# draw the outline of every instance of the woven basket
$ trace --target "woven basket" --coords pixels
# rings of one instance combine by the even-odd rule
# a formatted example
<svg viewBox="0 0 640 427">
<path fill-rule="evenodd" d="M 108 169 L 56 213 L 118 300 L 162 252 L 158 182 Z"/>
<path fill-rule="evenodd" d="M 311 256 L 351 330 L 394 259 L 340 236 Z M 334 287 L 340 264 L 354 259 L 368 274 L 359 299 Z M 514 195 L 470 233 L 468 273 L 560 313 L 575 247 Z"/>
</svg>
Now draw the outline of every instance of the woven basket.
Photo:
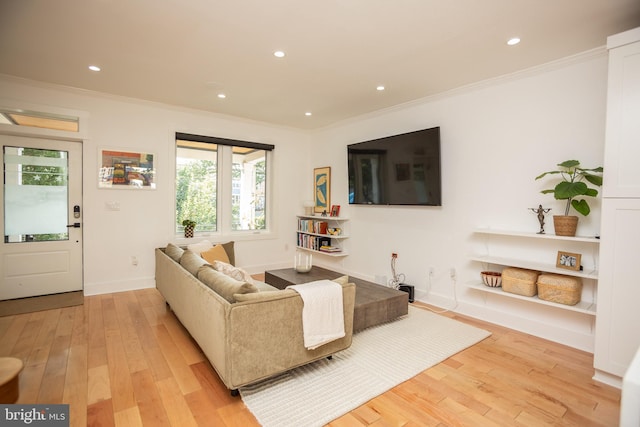
<svg viewBox="0 0 640 427">
<path fill-rule="evenodd" d="M 482 271 L 481 273 L 481 277 L 483 281 L 484 284 L 489 287 L 500 287 L 502 282 L 501 272 L 487 271 Z"/>
<path fill-rule="evenodd" d="M 502 272 L 502 287 L 503 291 L 524 296 L 533 296 L 537 294 L 537 286 L 536 284 L 539 272 L 530 270 L 512 267 L 507 267 Z"/>
<path fill-rule="evenodd" d="M 574 305 L 580 302 L 582 290 L 582 282 L 580 278 L 569 276 L 548 273 L 544 273 L 539 276 L 537 281 L 538 295 L 540 299 L 566 305 Z"/>
<path fill-rule="evenodd" d="M 559 236 L 570 236 L 572 237 L 576 235 L 578 220 L 578 216 L 569 216 L 553 215 L 555 234 Z"/>
</svg>

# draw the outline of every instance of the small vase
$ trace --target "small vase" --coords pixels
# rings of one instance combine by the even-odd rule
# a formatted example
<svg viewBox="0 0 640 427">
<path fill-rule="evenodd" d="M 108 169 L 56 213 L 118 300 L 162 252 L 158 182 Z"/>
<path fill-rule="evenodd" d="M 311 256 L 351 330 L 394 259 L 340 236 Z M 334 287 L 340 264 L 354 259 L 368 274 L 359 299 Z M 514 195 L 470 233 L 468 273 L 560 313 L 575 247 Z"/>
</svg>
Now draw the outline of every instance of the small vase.
<svg viewBox="0 0 640 427">
<path fill-rule="evenodd" d="M 307 273 L 311 270 L 312 266 L 312 254 L 307 252 L 297 252 L 294 257 L 294 270 L 299 273 Z"/>
<path fill-rule="evenodd" d="M 184 230 L 184 234 L 185 238 L 193 238 L 194 234 L 194 226 L 185 226 Z"/>
<path fill-rule="evenodd" d="M 559 236 L 564 236 L 575 237 L 576 233 L 578 221 L 578 216 L 553 215 L 555 234 Z"/>
</svg>

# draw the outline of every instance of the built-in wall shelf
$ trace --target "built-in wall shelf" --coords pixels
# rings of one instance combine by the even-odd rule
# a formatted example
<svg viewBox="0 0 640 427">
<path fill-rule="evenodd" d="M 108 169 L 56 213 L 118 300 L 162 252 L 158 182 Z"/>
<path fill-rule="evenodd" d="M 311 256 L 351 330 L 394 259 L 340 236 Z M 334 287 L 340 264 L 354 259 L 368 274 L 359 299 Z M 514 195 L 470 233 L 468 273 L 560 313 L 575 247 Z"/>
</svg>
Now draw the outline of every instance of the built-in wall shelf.
<svg viewBox="0 0 640 427">
<path fill-rule="evenodd" d="M 503 236 L 522 237 L 539 239 L 562 240 L 578 242 L 594 243 L 596 244 L 601 241 L 595 236 L 590 237 L 588 236 L 577 236 L 573 237 L 567 236 L 560 236 L 553 234 L 541 234 L 530 232 L 523 232 L 506 230 L 483 228 L 478 228 L 473 231 L 479 234 L 498 235 Z"/>
<path fill-rule="evenodd" d="M 318 250 L 311 249 L 300 246 L 296 246 L 296 248 L 302 250 L 323 255 L 330 257 L 343 257 L 348 256 L 348 252 L 347 252 L 343 249 L 342 251 L 338 252 L 326 252 Z"/>
<path fill-rule="evenodd" d="M 523 268 L 532 270 L 552 273 L 597 280 L 598 278 L 598 274 L 597 270 L 585 272 L 558 268 L 554 265 L 528 260 L 517 259 L 501 257 L 476 255 L 473 255 L 469 257 L 471 260 L 489 264 Z"/>
<path fill-rule="evenodd" d="M 320 254 L 331 257 L 343 257 L 348 255 L 342 242 L 349 237 L 344 227 L 349 218 L 332 216 L 312 215 L 297 215 L 297 235 L 296 248 L 302 250 Z M 340 251 L 332 252 L 319 249 L 322 242 L 328 242 L 330 247 L 338 249 Z"/>
<path fill-rule="evenodd" d="M 596 316 L 596 304 L 588 301 L 581 301 L 573 306 L 560 304 L 540 299 L 536 296 L 529 297 L 510 293 L 503 291 L 501 287 L 488 287 L 481 283 L 474 283 L 467 286 L 472 289 L 487 293 L 501 296 L 549 306 L 565 310 L 573 311 L 593 316 Z"/>
<path fill-rule="evenodd" d="M 470 289 L 514 299 L 530 302 L 595 316 L 596 312 L 596 283 L 598 279 L 598 270 L 593 268 L 584 271 L 558 268 L 552 258 L 554 253 L 568 242 L 573 242 L 572 246 L 584 250 L 591 250 L 594 254 L 594 265 L 598 266 L 596 260 L 600 240 L 596 237 L 580 236 L 576 237 L 560 236 L 552 234 L 544 234 L 488 228 L 478 228 L 474 230 L 474 234 L 485 236 L 484 253 L 476 253 L 469 256 L 470 260 L 484 264 L 496 266 L 495 270 L 500 270 L 504 267 L 517 267 L 542 272 L 576 277 L 595 281 L 584 291 L 584 300 L 573 306 L 561 304 L 540 299 L 536 296 L 530 297 L 506 292 L 500 287 L 495 288 L 486 286 L 481 282 L 474 282 L 467 285 Z M 527 253 L 526 249 L 532 246 L 533 239 L 537 241 L 536 247 L 543 246 L 543 255 Z M 519 257 L 510 255 L 519 253 L 519 249 L 524 250 L 525 255 Z M 540 259 L 547 260 L 542 263 Z M 498 245 L 502 250 L 497 250 Z"/>
</svg>

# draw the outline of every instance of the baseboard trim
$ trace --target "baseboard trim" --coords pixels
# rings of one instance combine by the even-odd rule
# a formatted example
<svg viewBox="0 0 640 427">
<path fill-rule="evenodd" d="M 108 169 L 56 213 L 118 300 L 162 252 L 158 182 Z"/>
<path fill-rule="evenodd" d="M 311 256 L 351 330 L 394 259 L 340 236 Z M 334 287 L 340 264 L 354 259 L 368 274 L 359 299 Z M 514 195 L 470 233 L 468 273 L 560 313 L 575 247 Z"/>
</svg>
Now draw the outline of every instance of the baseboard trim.
<svg viewBox="0 0 640 427">
<path fill-rule="evenodd" d="M 125 280 L 95 283 L 89 283 L 85 282 L 84 291 L 85 296 L 90 296 L 114 293 L 155 287 L 155 277 L 143 277 L 139 278 Z"/>
<path fill-rule="evenodd" d="M 0 301 L 0 317 L 34 312 L 59 308 L 82 305 L 84 301 L 83 291 L 65 292 L 64 293 L 15 299 Z"/>
</svg>

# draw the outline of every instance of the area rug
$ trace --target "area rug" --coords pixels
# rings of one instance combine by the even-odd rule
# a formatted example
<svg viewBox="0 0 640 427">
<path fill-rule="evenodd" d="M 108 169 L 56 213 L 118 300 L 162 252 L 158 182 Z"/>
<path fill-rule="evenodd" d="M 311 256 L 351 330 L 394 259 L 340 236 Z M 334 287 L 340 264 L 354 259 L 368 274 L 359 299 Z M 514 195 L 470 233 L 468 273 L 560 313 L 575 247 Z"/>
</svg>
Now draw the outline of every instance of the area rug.
<svg viewBox="0 0 640 427">
<path fill-rule="evenodd" d="M 260 424 L 265 427 L 303 426 L 307 427 L 322 426 L 326 424 L 412 377 L 489 336 L 489 332 L 422 309 L 409 306 L 409 314 L 398 320 L 367 329 L 354 335 L 351 347 L 334 355 L 332 360 L 323 359 L 254 385 L 239 390 L 245 404 L 254 415 Z"/>
</svg>

